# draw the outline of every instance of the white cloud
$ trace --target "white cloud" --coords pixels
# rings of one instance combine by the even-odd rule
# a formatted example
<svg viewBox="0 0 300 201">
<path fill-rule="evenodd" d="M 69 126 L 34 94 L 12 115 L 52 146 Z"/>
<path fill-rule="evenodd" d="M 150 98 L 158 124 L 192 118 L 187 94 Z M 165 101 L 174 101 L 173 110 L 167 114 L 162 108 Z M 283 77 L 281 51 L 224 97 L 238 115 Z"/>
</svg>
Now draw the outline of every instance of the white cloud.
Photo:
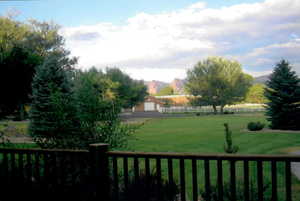
<svg viewBox="0 0 300 201">
<path fill-rule="evenodd" d="M 300 0 L 267 0 L 261 3 L 243 4 L 216 9 L 206 8 L 204 2 L 199 2 L 177 11 L 153 15 L 145 13 L 140 13 L 128 19 L 125 25 L 116 25 L 109 23 L 101 23 L 89 26 L 67 27 L 62 30 L 62 34 L 66 37 L 66 44 L 74 56 L 80 56 L 80 65 L 86 68 L 94 65 L 100 67 L 117 66 L 132 74 L 135 78 L 158 79 L 156 75 L 164 75 L 159 79 L 166 80 L 182 74 L 186 69 L 191 67 L 199 60 L 212 55 L 225 56 L 238 59 L 246 68 L 247 72 L 269 72 L 272 65 L 282 58 L 286 58 L 295 63 L 300 62 L 297 58 L 299 50 L 300 20 Z"/>
<path fill-rule="evenodd" d="M 277 43 L 263 47 L 253 49 L 252 51 L 244 55 L 235 56 L 237 57 L 235 58 L 239 58 L 241 62 L 245 63 L 249 66 L 268 66 L 272 67 L 277 62 L 282 59 L 286 59 L 290 61 L 292 64 L 296 64 L 300 62 L 299 51 L 300 53 L 300 41 L 298 40 L 293 40 L 283 43 Z"/>
</svg>

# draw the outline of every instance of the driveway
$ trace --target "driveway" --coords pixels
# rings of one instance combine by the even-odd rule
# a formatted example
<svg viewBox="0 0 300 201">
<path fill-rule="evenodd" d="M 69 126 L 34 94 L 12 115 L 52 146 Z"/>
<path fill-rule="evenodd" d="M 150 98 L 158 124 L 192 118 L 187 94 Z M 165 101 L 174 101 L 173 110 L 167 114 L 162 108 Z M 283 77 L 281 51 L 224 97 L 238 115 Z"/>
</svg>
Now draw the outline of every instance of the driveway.
<svg viewBox="0 0 300 201">
<path fill-rule="evenodd" d="M 124 113 L 120 114 L 121 119 L 125 120 L 129 119 L 146 118 L 157 118 L 174 117 L 180 117 L 193 116 L 196 114 L 167 114 L 153 111 L 149 112 L 151 111 L 147 112 L 140 112 Z"/>
</svg>

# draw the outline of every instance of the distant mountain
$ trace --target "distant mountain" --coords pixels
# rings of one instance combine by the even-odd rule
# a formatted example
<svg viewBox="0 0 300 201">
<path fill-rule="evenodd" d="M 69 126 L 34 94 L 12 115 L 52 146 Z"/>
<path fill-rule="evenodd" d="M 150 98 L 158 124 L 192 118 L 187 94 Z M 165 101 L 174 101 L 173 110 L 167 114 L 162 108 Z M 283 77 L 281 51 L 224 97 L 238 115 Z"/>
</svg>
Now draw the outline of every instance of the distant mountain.
<svg viewBox="0 0 300 201">
<path fill-rule="evenodd" d="M 146 81 L 144 82 L 148 89 L 149 90 L 147 90 L 149 94 L 154 94 L 158 93 L 161 89 L 169 85 L 169 84 L 164 82 L 153 80 L 151 81 Z"/>
<path fill-rule="evenodd" d="M 176 94 L 183 94 L 184 90 L 184 88 L 185 80 L 178 79 L 174 79 L 171 83 L 168 83 L 154 80 L 150 81 L 146 81 L 144 82 L 148 89 L 148 93 L 151 94 L 156 94 L 163 88 L 169 86 L 171 86 Z"/>
<path fill-rule="evenodd" d="M 175 94 L 183 94 L 184 92 L 184 86 L 186 81 L 184 80 L 178 79 L 174 79 L 170 84 L 170 85 L 173 89 Z"/>
<path fill-rule="evenodd" d="M 144 82 L 148 89 L 148 93 L 152 95 L 155 94 L 156 94 L 163 88 L 169 86 L 173 88 L 175 94 L 184 94 L 184 86 L 186 82 L 187 81 L 183 79 L 179 79 L 175 78 L 171 83 L 168 83 L 155 80 L 150 81 L 146 81 Z M 264 75 L 262 76 L 254 77 L 254 79 L 253 83 L 258 83 L 265 84 L 267 80 L 268 80 L 270 75 Z"/>
<path fill-rule="evenodd" d="M 267 80 L 268 80 L 270 75 L 265 75 L 261 76 L 255 77 L 253 83 L 256 83 L 265 84 Z"/>
</svg>

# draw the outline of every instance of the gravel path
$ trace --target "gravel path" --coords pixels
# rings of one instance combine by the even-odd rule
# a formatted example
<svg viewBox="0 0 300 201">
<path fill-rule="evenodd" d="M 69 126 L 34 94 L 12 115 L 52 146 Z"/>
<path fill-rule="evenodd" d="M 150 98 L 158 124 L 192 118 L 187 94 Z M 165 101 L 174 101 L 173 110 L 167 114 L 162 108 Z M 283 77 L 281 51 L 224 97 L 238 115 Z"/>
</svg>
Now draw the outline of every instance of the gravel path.
<svg viewBox="0 0 300 201">
<path fill-rule="evenodd" d="M 292 174 L 293 173 L 300 181 L 300 163 L 298 162 L 295 162 L 291 163 Z M 296 151 L 298 152 L 291 152 L 291 154 L 300 155 L 300 151 Z"/>
</svg>

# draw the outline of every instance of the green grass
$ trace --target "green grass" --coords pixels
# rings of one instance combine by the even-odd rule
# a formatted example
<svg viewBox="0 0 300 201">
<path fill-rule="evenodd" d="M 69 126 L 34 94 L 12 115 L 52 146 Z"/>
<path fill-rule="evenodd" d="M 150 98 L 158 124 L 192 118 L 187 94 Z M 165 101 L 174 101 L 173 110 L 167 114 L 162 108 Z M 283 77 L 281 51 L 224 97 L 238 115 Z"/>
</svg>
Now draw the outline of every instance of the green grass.
<svg viewBox="0 0 300 201">
<path fill-rule="evenodd" d="M 195 117 L 153 119 L 148 121 L 140 128 L 129 142 L 129 150 L 140 151 L 171 152 L 186 152 L 209 153 L 224 153 L 224 123 L 228 123 L 230 128 L 232 131 L 233 143 L 240 148 L 239 153 L 244 154 L 269 154 L 282 153 L 284 148 L 300 146 L 300 131 L 296 133 L 265 132 L 263 131 L 249 132 L 246 128 L 249 121 L 260 121 L 267 124 L 266 119 L 263 114 L 240 114 L 238 115 L 211 115 Z"/>
<path fill-rule="evenodd" d="M 267 124 L 266 117 L 262 114 L 237 114 L 233 115 L 212 115 L 196 117 L 173 118 L 159 119 L 153 119 L 145 123 L 137 132 L 129 142 L 129 150 L 134 151 L 174 152 L 216 153 L 224 153 L 224 123 L 229 123 L 232 134 L 234 144 L 240 147 L 238 154 L 286 154 L 285 150 L 296 150 L 300 145 L 300 132 L 293 133 L 275 132 L 268 132 L 262 131 L 252 132 L 246 131 L 247 123 L 251 121 L 260 121 Z M 278 173 L 279 199 L 284 199 L 284 164 L 278 163 Z M 185 172 L 186 174 L 188 197 L 191 198 L 191 191 L 192 187 L 191 178 L 191 162 L 187 160 Z M 204 182 L 204 168 L 203 161 L 198 161 L 198 182 L 203 190 Z M 264 182 L 267 183 L 271 182 L 271 168 L 269 163 L 264 162 Z M 294 200 L 300 200 L 299 181 L 293 178 L 293 191 Z M 214 184 L 217 180 L 216 171 L 216 162 L 212 161 L 210 166 L 211 172 L 211 180 Z M 223 173 L 225 181 L 229 182 L 229 167 L 228 162 L 223 161 Z M 256 163 L 250 162 L 250 169 L 251 181 L 256 182 Z M 242 181 L 243 170 L 241 161 L 236 163 L 238 181 Z M 162 162 L 162 171 L 163 177 L 167 178 L 167 164 L 164 159 Z M 178 176 L 179 170 L 178 165 L 178 161 L 174 159 L 174 172 L 178 182 L 179 180 Z M 265 194 L 270 195 L 271 191 L 271 186 Z M 156 167 L 154 159 L 152 162 L 152 168 Z M 144 168 L 144 163 L 142 160 L 139 165 Z"/>
<path fill-rule="evenodd" d="M 28 123 L 28 121 L 19 121 L 21 122 L 15 121 L 0 121 L 0 131 L 4 131 L 7 136 L 24 135 L 27 135 Z M 8 128 L 9 128 L 9 131 L 5 130 Z"/>
<path fill-rule="evenodd" d="M 137 131 L 129 141 L 129 147 L 127 150 L 133 151 L 158 152 L 182 152 L 205 153 L 224 153 L 224 123 L 228 123 L 232 131 L 233 143 L 239 146 L 239 150 L 238 154 L 286 154 L 287 151 L 293 151 L 300 150 L 300 132 L 288 133 L 278 131 L 274 132 L 268 132 L 262 131 L 252 132 L 246 131 L 247 123 L 251 121 L 260 121 L 267 124 L 266 118 L 263 114 L 255 113 L 250 114 L 218 115 L 194 116 L 158 119 L 153 119 L 145 121 L 143 125 Z M 279 200 L 284 200 L 284 164 L 280 163 L 278 166 L 278 172 Z M 186 184 L 189 200 L 191 197 L 192 182 L 191 167 L 191 162 L 187 160 L 185 164 Z M 198 169 L 198 178 L 199 188 L 203 190 L 204 182 L 204 168 L 203 161 L 198 161 L 197 165 Z M 300 182 L 293 178 L 293 192 L 294 200 L 300 200 Z M 270 177 L 271 173 L 270 164 L 266 162 L 264 164 L 264 182 L 267 183 L 271 181 Z M 217 181 L 216 171 L 216 164 L 213 160 L 210 165 L 212 185 Z M 227 161 L 223 161 L 223 168 L 224 182 L 229 181 L 229 166 Z M 256 177 L 256 163 L 250 163 L 250 174 L 251 178 L 255 183 Z M 241 181 L 243 173 L 241 162 L 237 162 L 236 166 L 238 180 Z M 174 175 L 176 180 L 179 181 L 179 176 L 178 160 L 174 160 Z M 167 178 L 167 161 L 162 159 L 162 173 L 163 177 Z M 26 122 L 22 122 L 16 125 L 25 128 L 27 127 Z M 144 163 L 142 159 L 140 162 L 140 169 L 144 168 Z M 152 169 L 155 167 L 155 160 L 151 160 Z M 269 189 L 266 195 L 270 194 L 271 187 Z M 23 147 L 28 145 L 18 145 Z M 122 167 L 121 160 L 119 166 Z"/>
</svg>

